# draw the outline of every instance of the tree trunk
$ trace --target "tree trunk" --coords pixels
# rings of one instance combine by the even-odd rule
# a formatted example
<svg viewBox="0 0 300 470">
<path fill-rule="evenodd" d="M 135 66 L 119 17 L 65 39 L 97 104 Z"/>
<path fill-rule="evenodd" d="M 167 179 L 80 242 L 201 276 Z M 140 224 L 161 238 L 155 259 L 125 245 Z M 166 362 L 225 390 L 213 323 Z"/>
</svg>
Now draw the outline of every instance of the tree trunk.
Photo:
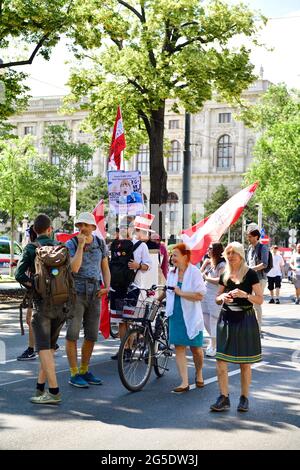
<svg viewBox="0 0 300 470">
<path fill-rule="evenodd" d="M 150 131 L 149 139 L 150 153 L 150 203 L 151 211 L 156 217 L 154 225 L 155 229 L 159 232 L 162 237 L 165 238 L 165 224 L 166 206 L 168 194 L 167 187 L 167 173 L 165 169 L 163 153 L 164 137 L 164 122 L 165 102 L 159 110 L 151 112 Z"/>
</svg>

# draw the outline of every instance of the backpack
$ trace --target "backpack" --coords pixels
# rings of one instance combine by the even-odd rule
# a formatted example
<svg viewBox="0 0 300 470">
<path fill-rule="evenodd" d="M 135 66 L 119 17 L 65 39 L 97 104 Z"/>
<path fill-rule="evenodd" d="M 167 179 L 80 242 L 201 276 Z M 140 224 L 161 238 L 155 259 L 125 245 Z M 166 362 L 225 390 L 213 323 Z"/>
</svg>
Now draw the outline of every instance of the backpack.
<svg viewBox="0 0 300 470">
<path fill-rule="evenodd" d="M 109 264 L 111 276 L 111 286 L 114 290 L 118 290 L 127 289 L 134 280 L 136 275 L 136 271 L 128 269 L 128 262 L 133 259 L 133 252 L 144 242 L 139 241 L 134 244 L 129 240 L 114 240 L 111 245 L 111 259 Z"/>
<path fill-rule="evenodd" d="M 267 267 L 263 269 L 263 272 L 267 274 L 273 267 L 273 257 L 271 252 L 269 249 L 268 254 L 268 262 Z M 263 246 L 260 242 L 258 248 L 257 252 L 257 256 L 260 262 L 261 262 L 261 258 L 262 246 Z"/>
<path fill-rule="evenodd" d="M 42 246 L 37 243 L 31 243 L 36 246 L 35 267 L 35 273 L 33 277 L 35 291 L 46 303 L 46 305 L 62 305 L 69 301 L 75 301 L 75 296 L 74 281 L 71 269 L 69 250 L 65 245 L 58 245 Z"/>
</svg>

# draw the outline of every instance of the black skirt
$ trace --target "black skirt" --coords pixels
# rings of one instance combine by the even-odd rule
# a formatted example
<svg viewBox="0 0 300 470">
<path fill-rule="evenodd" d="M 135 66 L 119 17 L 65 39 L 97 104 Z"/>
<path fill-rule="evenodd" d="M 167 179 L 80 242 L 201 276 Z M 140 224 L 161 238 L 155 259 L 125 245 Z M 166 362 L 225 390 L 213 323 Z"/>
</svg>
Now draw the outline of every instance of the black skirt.
<svg viewBox="0 0 300 470">
<path fill-rule="evenodd" d="M 231 312 L 223 307 L 221 310 L 217 326 L 217 348 L 216 359 L 228 362 L 240 364 L 249 364 L 258 362 L 262 360 L 260 333 L 258 324 L 253 306 L 235 312 Z"/>
</svg>

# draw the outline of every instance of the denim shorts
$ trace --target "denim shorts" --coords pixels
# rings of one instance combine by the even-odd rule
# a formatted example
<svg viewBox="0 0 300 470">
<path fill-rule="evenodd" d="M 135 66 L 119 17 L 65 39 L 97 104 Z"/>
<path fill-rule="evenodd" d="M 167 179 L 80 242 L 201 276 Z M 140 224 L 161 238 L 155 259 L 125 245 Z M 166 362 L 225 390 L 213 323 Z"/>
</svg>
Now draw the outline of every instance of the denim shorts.
<svg viewBox="0 0 300 470">
<path fill-rule="evenodd" d="M 67 328 L 66 339 L 70 341 L 77 341 L 79 338 L 80 331 L 83 325 L 84 338 L 89 341 L 96 342 L 98 338 L 99 329 L 100 313 L 100 299 L 92 295 L 88 295 L 84 294 L 83 295 L 77 294 L 76 301 L 72 312 L 73 318 L 67 320 Z"/>
<path fill-rule="evenodd" d="M 65 314 L 63 311 L 63 306 L 55 306 L 51 307 L 52 313 L 51 318 L 43 314 L 43 302 L 35 302 L 33 315 L 31 323 L 33 329 L 35 342 L 35 347 L 37 351 L 54 349 L 61 330 L 65 322 Z"/>
</svg>

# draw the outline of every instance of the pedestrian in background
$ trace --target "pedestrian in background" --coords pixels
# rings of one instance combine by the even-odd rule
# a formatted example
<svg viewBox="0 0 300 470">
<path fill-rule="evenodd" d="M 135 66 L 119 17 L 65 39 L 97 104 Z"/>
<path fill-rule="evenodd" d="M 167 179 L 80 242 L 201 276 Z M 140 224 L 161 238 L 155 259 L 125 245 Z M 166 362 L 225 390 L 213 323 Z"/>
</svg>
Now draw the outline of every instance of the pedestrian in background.
<svg viewBox="0 0 300 470">
<path fill-rule="evenodd" d="M 225 271 L 220 277 L 219 288 L 216 301 L 222 307 L 217 327 L 217 351 L 216 355 L 218 380 L 221 393 L 216 402 L 210 407 L 212 411 L 224 411 L 230 408 L 228 381 L 228 363 L 240 364 L 241 373 L 241 393 L 238 411 L 245 412 L 249 410 L 249 389 L 251 382 L 251 364 L 261 361 L 261 344 L 258 323 L 253 306 L 263 302 L 262 289 L 256 272 L 248 267 L 246 263 L 243 245 L 237 242 L 232 242 L 225 248 L 224 255 L 226 262 Z"/>
<path fill-rule="evenodd" d="M 267 275 L 268 283 L 268 288 L 270 292 L 271 298 L 269 302 L 271 304 L 280 304 L 280 299 L 279 301 L 282 276 L 284 275 L 284 261 L 278 250 L 278 246 L 274 245 L 271 250 L 273 259 L 273 268 L 269 271 Z M 276 295 L 274 300 L 274 291 L 276 288 Z"/>
<path fill-rule="evenodd" d="M 216 354 L 216 341 L 217 323 L 221 308 L 220 306 L 216 304 L 216 297 L 219 286 L 220 275 L 224 272 L 225 266 L 225 260 L 222 255 L 224 250 L 222 243 L 214 243 L 209 246 L 210 261 L 203 274 L 203 279 L 205 280 L 206 290 L 206 294 L 201 303 L 203 314 L 205 327 L 210 336 L 210 342 L 206 350 L 206 355 L 213 358 Z"/>
<path fill-rule="evenodd" d="M 293 281 L 295 288 L 295 304 L 298 305 L 300 304 L 300 243 L 298 243 L 296 247 L 296 251 L 293 254 L 291 258 L 290 265 L 291 268 L 293 273 Z"/>
<path fill-rule="evenodd" d="M 264 270 L 268 267 L 269 249 L 267 245 L 264 245 L 259 241 L 260 237 L 260 233 L 259 228 L 256 223 L 251 223 L 248 227 L 247 232 L 247 236 L 250 246 L 247 255 L 247 262 L 248 266 L 252 268 L 257 273 L 260 285 L 263 294 L 267 284 L 267 276 Z M 255 304 L 254 307 L 256 313 L 260 331 L 261 337 L 263 337 L 262 330 L 261 332 L 262 324 L 262 309 L 261 304 Z"/>
</svg>

